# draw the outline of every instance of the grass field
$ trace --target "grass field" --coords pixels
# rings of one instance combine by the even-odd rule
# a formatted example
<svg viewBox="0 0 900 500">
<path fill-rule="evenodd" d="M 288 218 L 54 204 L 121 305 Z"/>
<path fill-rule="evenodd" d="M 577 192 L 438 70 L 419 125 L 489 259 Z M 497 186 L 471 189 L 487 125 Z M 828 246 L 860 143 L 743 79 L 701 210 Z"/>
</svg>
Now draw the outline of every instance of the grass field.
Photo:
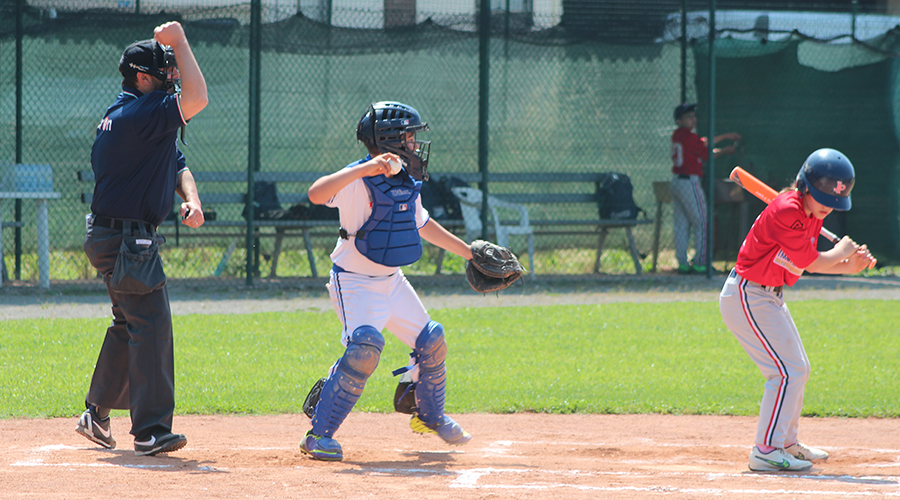
<svg viewBox="0 0 900 500">
<path fill-rule="evenodd" d="M 756 415 L 764 379 L 723 324 L 715 302 L 680 303 L 676 302 L 506 308 L 433 309 L 430 314 L 447 329 L 449 381 L 447 411 L 455 413 L 547 412 L 552 413 L 636 413 Z M 256 414 L 299 413 L 308 389 L 342 353 L 336 316 L 330 312 L 175 316 L 176 392 L 178 414 L 252 413 Z M 808 301 L 790 305 L 814 369 L 806 389 L 804 416 L 900 417 L 900 344 L 892 337 L 898 329 L 898 301 L 884 300 Z M 75 416 L 83 409 L 83 400 L 108 319 L 33 319 L 0 322 L 0 418 Z M 389 334 L 380 364 L 357 407 L 361 411 L 389 413 L 396 380 L 389 371 L 407 364 L 408 349 Z"/>
</svg>

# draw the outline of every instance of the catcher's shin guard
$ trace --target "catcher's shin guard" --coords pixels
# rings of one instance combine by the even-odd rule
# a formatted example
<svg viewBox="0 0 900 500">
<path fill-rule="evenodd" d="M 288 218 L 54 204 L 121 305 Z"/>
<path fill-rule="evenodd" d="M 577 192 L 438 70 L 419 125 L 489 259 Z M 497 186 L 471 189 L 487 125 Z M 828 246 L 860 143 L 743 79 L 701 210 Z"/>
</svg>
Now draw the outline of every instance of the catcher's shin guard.
<svg viewBox="0 0 900 500">
<path fill-rule="evenodd" d="M 428 424 L 435 424 L 441 421 L 444 415 L 446 380 L 445 360 L 447 351 L 442 324 L 430 321 L 416 339 L 415 352 L 418 358 L 419 378 L 415 388 L 415 396 L 419 419 Z"/>
<path fill-rule="evenodd" d="M 347 347 L 336 368 L 323 387 L 312 421 L 312 432 L 316 435 L 331 438 L 355 405 L 361 395 L 367 380 L 376 368 L 384 345 L 384 337 L 372 326 L 361 326 L 352 332 Z"/>
</svg>

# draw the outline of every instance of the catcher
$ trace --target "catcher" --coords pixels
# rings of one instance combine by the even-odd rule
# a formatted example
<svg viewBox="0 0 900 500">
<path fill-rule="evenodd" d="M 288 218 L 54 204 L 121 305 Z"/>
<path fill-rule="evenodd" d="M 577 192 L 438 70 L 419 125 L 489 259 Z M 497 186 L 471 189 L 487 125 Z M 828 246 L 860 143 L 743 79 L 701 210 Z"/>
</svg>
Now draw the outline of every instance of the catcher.
<svg viewBox="0 0 900 500">
<path fill-rule="evenodd" d="M 367 380 L 376 368 L 385 343 L 381 331 L 386 328 L 413 351 L 408 372 L 417 389 L 413 396 L 415 408 L 410 423 L 413 432 L 436 435 L 451 445 L 463 445 L 471 439 L 471 435 L 444 413 L 447 347 L 442 325 L 431 319 L 418 296 L 403 274 L 401 267 L 417 261 L 422 255 L 422 239 L 471 261 L 478 252 L 490 260 L 484 268 L 499 275 L 520 266 L 503 262 L 501 248 L 477 251 L 445 229 L 423 209 L 419 193 L 427 172 L 430 142 L 420 141 L 416 134 L 429 129 L 415 109 L 399 102 L 379 102 L 369 106 L 357 125 L 356 138 L 365 145 L 368 155 L 338 171 L 319 178 L 309 189 L 309 201 L 340 209 L 340 236 L 331 257 L 333 265 L 328 286 L 331 299 L 342 325 L 341 340 L 345 350 L 341 358 L 329 369 L 328 376 L 315 384 L 303 406 L 313 425 L 300 444 L 301 451 L 316 460 L 341 461 L 344 453 L 334 435 L 361 396 Z"/>
</svg>

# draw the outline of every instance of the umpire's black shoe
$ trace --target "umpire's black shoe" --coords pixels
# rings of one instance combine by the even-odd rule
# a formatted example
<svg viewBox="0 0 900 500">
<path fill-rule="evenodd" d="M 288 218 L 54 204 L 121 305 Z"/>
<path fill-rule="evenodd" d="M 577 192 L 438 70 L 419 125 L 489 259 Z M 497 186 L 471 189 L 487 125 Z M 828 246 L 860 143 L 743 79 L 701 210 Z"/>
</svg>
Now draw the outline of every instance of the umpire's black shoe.
<svg viewBox="0 0 900 500">
<path fill-rule="evenodd" d="M 155 455 L 158 453 L 164 453 L 178 450 L 182 448 L 187 444 L 187 440 L 184 435 L 167 432 L 157 435 L 150 435 L 147 439 L 141 440 L 135 439 L 134 444 L 135 454 L 140 456 L 147 455 Z"/>
<path fill-rule="evenodd" d="M 76 426 L 76 432 L 90 440 L 108 449 L 112 449 L 116 447 L 116 440 L 112 437 L 109 417 L 104 419 L 100 419 L 95 412 L 93 405 L 83 412 Z"/>
</svg>

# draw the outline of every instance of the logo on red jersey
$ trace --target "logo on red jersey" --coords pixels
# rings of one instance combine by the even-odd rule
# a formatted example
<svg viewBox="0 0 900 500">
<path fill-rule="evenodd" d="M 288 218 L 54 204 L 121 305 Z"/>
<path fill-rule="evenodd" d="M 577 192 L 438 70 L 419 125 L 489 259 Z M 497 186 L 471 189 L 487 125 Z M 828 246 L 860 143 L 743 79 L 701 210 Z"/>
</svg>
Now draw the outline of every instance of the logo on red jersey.
<svg viewBox="0 0 900 500">
<path fill-rule="evenodd" d="M 804 227 L 803 221 L 797 220 L 790 226 L 791 229 L 798 230 L 802 230 Z"/>
<path fill-rule="evenodd" d="M 845 190 L 847 189 L 847 186 L 839 180 L 835 182 L 837 183 L 836 184 L 832 191 L 836 194 L 840 194 Z"/>
</svg>

